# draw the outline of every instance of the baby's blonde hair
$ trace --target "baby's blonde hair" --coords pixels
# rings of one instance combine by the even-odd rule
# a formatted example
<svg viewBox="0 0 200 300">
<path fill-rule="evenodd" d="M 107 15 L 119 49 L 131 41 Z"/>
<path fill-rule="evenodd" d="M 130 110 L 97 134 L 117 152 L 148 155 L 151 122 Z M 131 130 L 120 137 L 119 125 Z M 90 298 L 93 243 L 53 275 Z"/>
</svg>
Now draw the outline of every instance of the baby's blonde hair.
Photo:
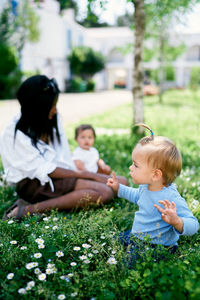
<svg viewBox="0 0 200 300">
<path fill-rule="evenodd" d="M 146 158 L 147 164 L 150 164 L 153 168 L 160 169 L 162 172 L 163 180 L 163 184 L 166 186 L 170 185 L 180 174 L 182 166 L 182 160 L 181 155 L 175 144 L 171 140 L 166 137 L 160 136 L 154 136 L 153 132 L 147 125 L 143 124 L 138 124 L 138 126 L 142 126 L 150 130 L 152 136 L 144 137 L 139 141 L 137 145 L 140 145 L 144 147 L 149 146 L 148 152 Z"/>
</svg>

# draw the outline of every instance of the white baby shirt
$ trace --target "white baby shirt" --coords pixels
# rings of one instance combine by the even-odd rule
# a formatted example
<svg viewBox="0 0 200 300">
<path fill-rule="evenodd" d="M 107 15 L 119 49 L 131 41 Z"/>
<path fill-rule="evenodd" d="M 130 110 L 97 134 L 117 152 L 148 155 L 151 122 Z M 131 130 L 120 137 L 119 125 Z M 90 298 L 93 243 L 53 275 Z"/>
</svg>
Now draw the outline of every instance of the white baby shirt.
<svg viewBox="0 0 200 300">
<path fill-rule="evenodd" d="M 73 156 L 73 160 L 81 160 L 84 164 L 85 167 L 88 171 L 96 173 L 98 169 L 98 167 L 97 163 L 99 159 L 99 153 L 96 148 L 92 147 L 88 150 L 83 149 L 79 147 L 77 147 L 74 151 Z"/>
</svg>

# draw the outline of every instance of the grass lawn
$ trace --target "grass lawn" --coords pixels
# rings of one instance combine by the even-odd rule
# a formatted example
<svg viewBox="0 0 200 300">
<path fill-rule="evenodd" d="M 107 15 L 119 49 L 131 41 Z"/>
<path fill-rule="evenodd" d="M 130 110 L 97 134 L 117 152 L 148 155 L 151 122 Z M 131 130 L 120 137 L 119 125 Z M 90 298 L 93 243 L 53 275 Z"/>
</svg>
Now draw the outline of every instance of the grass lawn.
<svg viewBox="0 0 200 300">
<path fill-rule="evenodd" d="M 165 259 L 159 261 L 152 257 L 150 249 L 146 248 L 142 255 L 143 259 L 137 263 L 133 269 L 128 269 L 125 264 L 125 252 L 115 237 L 121 232 L 131 228 L 135 212 L 138 208 L 124 199 L 114 199 L 111 203 L 103 207 L 94 207 L 78 211 L 46 214 L 42 220 L 38 221 L 37 216 L 27 217 L 20 224 L 11 220 L 7 222 L 0 221 L 0 299 L 66 299 L 122 299 L 182 299 L 200 299 L 200 238 L 199 234 L 189 237 L 180 236 L 178 252 L 174 255 L 167 254 L 165 249 L 160 250 Z M 175 141 L 181 151 L 183 159 L 183 169 L 181 175 L 176 181 L 180 193 L 186 200 L 194 215 L 200 220 L 200 206 L 199 202 L 200 184 L 200 140 L 199 136 L 200 128 L 199 124 L 200 116 L 200 94 L 192 94 L 189 90 L 183 91 L 169 91 L 165 95 L 163 104 L 159 104 L 157 97 L 149 97 L 145 99 L 145 122 L 151 126 L 156 135 L 164 135 Z M 132 149 L 139 138 L 138 136 L 116 135 L 111 136 L 99 135 L 96 141 L 96 146 L 99 150 L 103 159 L 119 174 L 128 177 Z M 96 128 L 130 128 L 132 123 L 132 105 L 125 105 L 106 113 L 82 120 L 82 123 L 90 123 Z M 0 196 L 0 218 L 4 211 L 17 197 L 15 189 L 7 186 L 1 179 Z M 72 149 L 76 146 L 73 137 L 74 125 L 66 129 Z"/>
</svg>

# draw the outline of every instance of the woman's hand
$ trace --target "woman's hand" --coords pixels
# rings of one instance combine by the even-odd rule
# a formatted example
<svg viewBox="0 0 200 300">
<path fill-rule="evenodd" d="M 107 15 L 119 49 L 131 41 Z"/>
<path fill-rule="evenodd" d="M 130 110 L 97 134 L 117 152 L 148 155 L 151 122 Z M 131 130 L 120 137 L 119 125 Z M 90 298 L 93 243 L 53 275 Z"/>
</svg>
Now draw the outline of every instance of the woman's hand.
<svg viewBox="0 0 200 300">
<path fill-rule="evenodd" d="M 119 188 L 119 182 L 116 176 L 114 170 L 112 173 L 112 177 L 110 178 L 108 178 L 107 182 L 107 186 L 111 187 L 115 194 L 116 196 Z"/>
<path fill-rule="evenodd" d="M 155 204 L 153 205 L 159 210 L 157 211 L 161 212 L 161 216 L 163 220 L 164 221 L 169 224 L 173 226 L 178 231 L 181 233 L 183 232 L 183 222 L 181 218 L 177 216 L 176 207 L 175 203 L 173 201 L 171 204 L 171 202 L 167 200 L 163 200 L 158 202 L 164 206 L 164 209 L 159 206 Z"/>
</svg>

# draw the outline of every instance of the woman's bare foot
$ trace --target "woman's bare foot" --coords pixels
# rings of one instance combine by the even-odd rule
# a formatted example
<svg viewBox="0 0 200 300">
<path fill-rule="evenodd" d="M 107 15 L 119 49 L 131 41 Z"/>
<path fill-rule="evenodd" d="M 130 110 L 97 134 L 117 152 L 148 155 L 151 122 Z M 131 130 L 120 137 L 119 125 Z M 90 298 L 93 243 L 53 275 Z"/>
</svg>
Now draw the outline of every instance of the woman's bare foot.
<svg viewBox="0 0 200 300">
<path fill-rule="evenodd" d="M 16 217 L 18 212 L 18 207 L 15 207 L 11 212 L 7 214 L 7 217 L 10 218 Z"/>
</svg>

